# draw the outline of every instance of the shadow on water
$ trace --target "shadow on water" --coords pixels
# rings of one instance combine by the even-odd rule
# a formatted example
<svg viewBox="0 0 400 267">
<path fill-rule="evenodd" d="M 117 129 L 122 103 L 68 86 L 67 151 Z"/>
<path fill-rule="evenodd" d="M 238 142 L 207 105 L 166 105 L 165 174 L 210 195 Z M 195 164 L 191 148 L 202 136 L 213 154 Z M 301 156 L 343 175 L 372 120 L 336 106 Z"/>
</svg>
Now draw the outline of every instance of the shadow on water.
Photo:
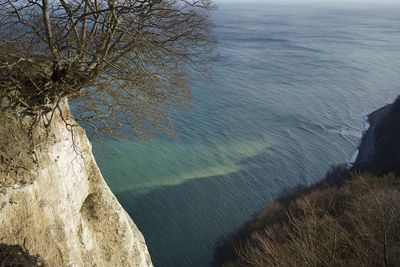
<svg viewBox="0 0 400 267">
<path fill-rule="evenodd" d="M 272 162 L 265 164 L 269 154 L 268 151 L 241 161 L 243 170 L 225 175 L 198 178 L 186 181 L 178 185 L 171 185 L 152 188 L 142 193 L 135 191 L 128 191 L 116 194 L 118 199 L 139 227 L 145 237 L 153 261 L 156 267 L 172 266 L 177 267 L 182 266 L 206 266 L 211 260 L 214 243 L 217 239 L 235 229 L 250 218 L 254 213 L 260 209 L 283 188 L 290 185 L 280 181 L 294 182 L 287 177 L 280 179 L 268 177 L 274 167 Z M 261 161 L 265 162 L 261 164 L 253 164 Z M 247 163 L 252 163 L 250 167 Z"/>
</svg>

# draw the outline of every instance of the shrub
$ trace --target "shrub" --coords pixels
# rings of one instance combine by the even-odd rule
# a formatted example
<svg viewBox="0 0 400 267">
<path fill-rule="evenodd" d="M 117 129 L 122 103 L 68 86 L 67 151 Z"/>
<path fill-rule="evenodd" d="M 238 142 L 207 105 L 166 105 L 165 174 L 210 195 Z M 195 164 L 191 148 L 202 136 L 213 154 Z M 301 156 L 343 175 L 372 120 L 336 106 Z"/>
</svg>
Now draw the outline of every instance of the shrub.
<svg viewBox="0 0 400 267">
<path fill-rule="evenodd" d="M 234 257 L 224 262 L 223 266 L 284 266 L 400 266 L 399 252 L 400 242 L 400 179 L 393 175 L 379 177 L 367 174 L 359 174 L 344 182 L 340 186 L 312 187 L 302 194 L 296 192 L 293 197 L 283 198 L 284 202 L 274 201 L 258 215 L 252 224 L 253 228 L 247 228 L 247 236 L 234 244 Z"/>
</svg>

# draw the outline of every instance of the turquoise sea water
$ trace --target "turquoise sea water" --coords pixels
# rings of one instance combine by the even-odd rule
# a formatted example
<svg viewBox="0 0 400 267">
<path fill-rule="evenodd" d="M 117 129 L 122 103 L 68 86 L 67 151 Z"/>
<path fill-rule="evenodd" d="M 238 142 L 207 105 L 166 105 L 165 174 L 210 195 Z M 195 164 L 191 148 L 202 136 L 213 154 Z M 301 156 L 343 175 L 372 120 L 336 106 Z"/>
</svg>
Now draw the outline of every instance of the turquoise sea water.
<svg viewBox="0 0 400 267">
<path fill-rule="evenodd" d="M 210 262 L 214 243 L 219 237 L 232 231 L 247 220 L 286 187 L 300 183 L 309 184 L 318 180 L 330 166 L 347 161 L 355 151 L 364 126 L 364 115 L 393 100 L 400 92 L 400 7 L 315 5 L 223 4 L 214 14 L 215 27 L 214 34 L 219 42 L 217 49 L 219 55 L 213 65 L 212 78 L 207 82 L 195 80 L 193 86 L 194 99 L 190 109 L 176 113 L 178 136 L 150 141 L 106 139 L 103 145 L 94 144 L 95 155 L 101 170 L 111 188 L 144 235 L 154 263 L 156 267 L 205 266 Z"/>
</svg>

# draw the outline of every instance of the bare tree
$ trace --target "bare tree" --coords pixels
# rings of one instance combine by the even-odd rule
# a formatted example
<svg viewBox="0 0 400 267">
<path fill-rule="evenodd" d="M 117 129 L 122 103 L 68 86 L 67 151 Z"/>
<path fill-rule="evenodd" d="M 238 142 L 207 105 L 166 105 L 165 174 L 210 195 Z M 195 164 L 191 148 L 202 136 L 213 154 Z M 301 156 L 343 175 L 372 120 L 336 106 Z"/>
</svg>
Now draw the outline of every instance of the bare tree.
<svg viewBox="0 0 400 267">
<path fill-rule="evenodd" d="M 130 129 L 143 136 L 156 127 L 168 131 L 172 123 L 167 116 L 171 107 L 178 107 L 187 103 L 190 99 L 190 85 L 189 80 L 192 70 L 199 70 L 213 46 L 213 40 L 210 36 L 210 23 L 209 14 L 213 7 L 211 0 L 0 0 L 0 97 L 2 111 L 12 110 L 18 115 L 26 115 L 40 117 L 59 109 L 59 104 L 66 99 L 77 99 L 75 109 L 79 115 L 76 119 L 92 128 L 94 132 L 110 132 L 116 129 Z"/>
</svg>

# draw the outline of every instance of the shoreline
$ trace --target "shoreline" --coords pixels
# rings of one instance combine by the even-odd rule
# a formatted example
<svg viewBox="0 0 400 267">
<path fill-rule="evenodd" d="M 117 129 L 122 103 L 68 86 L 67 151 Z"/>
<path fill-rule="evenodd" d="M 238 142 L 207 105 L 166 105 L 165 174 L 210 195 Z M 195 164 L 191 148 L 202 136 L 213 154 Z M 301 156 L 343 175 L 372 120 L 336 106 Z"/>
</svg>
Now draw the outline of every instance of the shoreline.
<svg viewBox="0 0 400 267">
<path fill-rule="evenodd" d="M 362 132 L 362 136 L 359 144 L 356 149 L 346 162 L 349 168 L 355 167 L 366 160 L 374 152 L 375 140 L 375 129 L 381 122 L 390 110 L 393 104 L 388 104 L 380 108 L 365 116 L 365 122 L 364 122 L 366 126 Z"/>
<path fill-rule="evenodd" d="M 351 155 L 350 153 L 346 161 L 346 166 L 350 169 L 353 167 L 358 157 L 361 143 L 364 136 L 370 127 L 369 116 L 368 114 L 363 113 L 363 117 L 364 129 L 359 131 L 361 136 L 359 139 L 359 143 L 356 148 L 354 152 Z"/>
<path fill-rule="evenodd" d="M 360 143 L 357 150 L 357 156 L 353 164 L 352 168 L 358 169 L 362 168 L 368 164 L 373 160 L 372 158 L 376 150 L 376 135 L 375 131 L 377 127 L 381 124 L 384 119 L 391 110 L 393 106 L 393 102 L 392 104 L 388 104 L 376 110 L 368 115 L 368 119 L 369 127 L 364 133 Z"/>
</svg>

